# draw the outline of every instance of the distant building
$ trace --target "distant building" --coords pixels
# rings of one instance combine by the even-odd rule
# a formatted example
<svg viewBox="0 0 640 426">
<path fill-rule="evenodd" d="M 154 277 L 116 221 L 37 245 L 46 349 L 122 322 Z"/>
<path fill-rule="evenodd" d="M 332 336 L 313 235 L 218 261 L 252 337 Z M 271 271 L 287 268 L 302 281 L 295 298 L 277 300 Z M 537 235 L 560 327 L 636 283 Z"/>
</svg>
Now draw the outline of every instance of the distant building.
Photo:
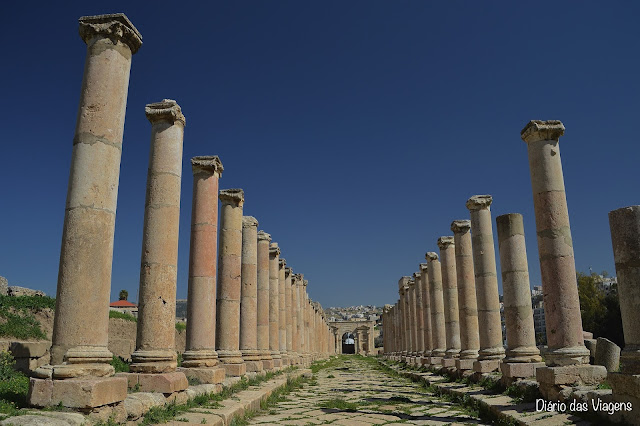
<svg viewBox="0 0 640 426">
<path fill-rule="evenodd" d="M 617 286 L 617 277 L 605 277 L 601 275 L 598 275 L 597 280 L 596 278 L 597 282 L 598 288 L 608 295 L 612 290 L 615 283 Z"/>
<path fill-rule="evenodd" d="M 114 302 L 110 303 L 109 307 L 111 311 L 112 310 L 132 315 L 136 317 L 138 316 L 138 307 L 137 305 L 126 300 L 119 300 Z"/>
<path fill-rule="evenodd" d="M 536 341 L 542 341 L 546 342 L 546 326 L 544 305 L 542 299 L 533 306 L 534 324 L 534 329 L 536 337 Z"/>
<path fill-rule="evenodd" d="M 531 291 L 531 295 L 532 297 L 539 296 L 543 294 L 542 290 L 542 286 L 533 286 L 533 288 Z"/>
</svg>

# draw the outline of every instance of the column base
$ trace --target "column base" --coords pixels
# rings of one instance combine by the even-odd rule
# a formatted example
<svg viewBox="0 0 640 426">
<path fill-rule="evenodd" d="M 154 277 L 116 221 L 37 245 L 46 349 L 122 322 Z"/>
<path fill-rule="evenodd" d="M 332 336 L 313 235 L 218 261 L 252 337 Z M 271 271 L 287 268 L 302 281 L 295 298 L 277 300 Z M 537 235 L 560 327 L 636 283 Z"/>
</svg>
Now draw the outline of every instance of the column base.
<svg viewBox="0 0 640 426">
<path fill-rule="evenodd" d="M 519 379 L 531 378 L 535 378 L 537 369 L 540 368 L 546 367 L 545 362 L 529 362 L 525 363 L 509 362 L 502 362 L 500 365 L 500 370 L 502 374 L 501 382 L 507 387 Z"/>
<path fill-rule="evenodd" d="M 62 380 L 31 378 L 27 400 L 30 406 L 45 407 L 61 405 L 68 408 L 83 409 L 94 408 L 123 401 L 127 396 L 127 379 L 120 377 L 82 377 Z"/>
<path fill-rule="evenodd" d="M 180 367 L 176 370 L 179 372 L 184 373 L 187 378 L 192 378 L 197 380 L 203 384 L 219 384 L 224 381 L 226 376 L 225 369 L 218 366 L 214 367 Z"/>
<path fill-rule="evenodd" d="M 187 350 L 182 354 L 183 358 L 182 367 L 185 368 L 205 368 L 216 367 L 219 363 L 217 352 L 213 350 Z"/>
<path fill-rule="evenodd" d="M 273 359 L 266 359 L 268 360 L 263 359 L 261 361 L 263 365 L 263 370 L 265 371 L 269 371 L 274 370 L 274 363 Z"/>
<path fill-rule="evenodd" d="M 81 363 L 69 364 L 65 363 L 60 365 L 44 365 L 39 367 L 33 371 L 33 375 L 38 378 L 47 379 L 67 379 L 85 377 L 112 377 L 116 370 L 109 364 L 101 363 Z"/>
<path fill-rule="evenodd" d="M 554 367 L 542 367 L 536 369 L 536 379 L 539 384 L 540 392 L 545 399 L 552 400 L 564 400 L 569 396 L 571 389 L 576 386 L 587 386 L 591 385 L 596 386 L 607 378 L 607 372 L 605 366 L 583 364 L 583 365 L 556 366 Z"/>
<path fill-rule="evenodd" d="M 442 361 L 443 358 L 439 356 L 432 356 L 428 357 L 428 364 L 431 366 L 441 367 Z"/>
<path fill-rule="evenodd" d="M 444 368 L 455 368 L 456 366 L 456 359 L 454 358 L 443 358 L 441 362 L 441 366 Z"/>
<path fill-rule="evenodd" d="M 175 372 L 163 373 L 117 373 L 115 377 L 127 378 L 129 389 L 136 389 L 142 392 L 157 392 L 167 394 L 180 391 L 187 389 L 189 385 L 186 375 L 182 372 L 173 371 Z"/>
<path fill-rule="evenodd" d="M 263 366 L 263 362 L 258 360 L 245 360 L 244 364 L 246 367 L 246 372 L 258 372 L 263 371 L 264 367 Z"/>
<path fill-rule="evenodd" d="M 474 362 L 476 362 L 476 359 L 456 359 L 455 361 L 455 365 L 458 372 L 467 371 L 472 371 Z"/>
<path fill-rule="evenodd" d="M 476 360 L 473 364 L 473 371 L 476 373 L 488 373 L 498 371 L 500 365 L 501 359 L 485 359 L 483 360 Z"/>
<path fill-rule="evenodd" d="M 130 366 L 130 371 L 134 373 L 154 374 L 175 372 L 177 365 L 177 353 L 173 350 L 136 350 L 132 355 L 132 362 Z"/>
<path fill-rule="evenodd" d="M 247 372 L 245 363 L 222 363 L 221 366 L 225 371 L 226 377 L 238 377 L 242 376 Z"/>
</svg>

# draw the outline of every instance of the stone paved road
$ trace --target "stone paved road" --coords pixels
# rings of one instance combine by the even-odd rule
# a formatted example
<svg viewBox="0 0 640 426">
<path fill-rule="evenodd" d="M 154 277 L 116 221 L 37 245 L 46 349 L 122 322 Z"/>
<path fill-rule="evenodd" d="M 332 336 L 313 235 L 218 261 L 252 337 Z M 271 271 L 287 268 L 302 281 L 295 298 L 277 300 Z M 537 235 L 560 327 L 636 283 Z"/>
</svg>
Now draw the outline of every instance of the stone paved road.
<svg viewBox="0 0 640 426">
<path fill-rule="evenodd" d="M 379 425 L 397 423 L 420 425 L 471 424 L 484 424 L 460 405 L 451 403 L 430 393 L 418 384 L 404 378 L 392 377 L 375 368 L 377 364 L 374 359 L 367 360 L 354 356 L 343 356 L 330 362 L 329 366 L 316 373 L 317 380 L 307 384 L 288 395 L 287 399 L 263 414 L 250 420 L 248 424 L 293 425 L 314 425 L 319 424 L 350 425 Z"/>
</svg>

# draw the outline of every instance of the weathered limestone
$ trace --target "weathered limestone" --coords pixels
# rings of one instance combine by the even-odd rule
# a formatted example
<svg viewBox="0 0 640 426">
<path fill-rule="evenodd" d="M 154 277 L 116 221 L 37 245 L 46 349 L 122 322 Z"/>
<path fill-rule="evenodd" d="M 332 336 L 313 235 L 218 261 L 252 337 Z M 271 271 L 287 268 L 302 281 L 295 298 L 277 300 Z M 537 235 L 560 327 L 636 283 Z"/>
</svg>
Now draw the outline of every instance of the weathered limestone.
<svg viewBox="0 0 640 426">
<path fill-rule="evenodd" d="M 442 362 L 442 367 L 455 367 L 455 359 L 459 357 L 460 349 L 461 345 L 460 340 L 457 285 L 454 236 L 443 236 L 438 239 L 437 243 L 440 250 L 441 267 L 446 337 L 446 355 Z"/>
<path fill-rule="evenodd" d="M 221 203 L 217 300 L 216 345 L 218 356 L 223 365 L 227 376 L 240 376 L 246 373 L 246 368 L 239 347 L 240 321 L 241 273 L 242 237 L 244 193 L 242 189 L 228 189 L 220 191 L 219 196 Z"/>
<path fill-rule="evenodd" d="M 300 361 L 299 352 L 300 354 L 300 340 L 298 326 L 298 305 L 299 307 L 298 298 L 298 281 L 301 279 L 299 274 L 291 274 L 291 307 L 292 339 L 291 338 L 292 348 L 295 362 L 297 365 Z"/>
<path fill-rule="evenodd" d="M 300 358 L 300 362 L 304 364 L 305 340 L 306 340 L 304 330 L 304 299 L 303 301 L 304 282 L 305 282 L 303 274 L 297 274 L 298 276 L 296 292 L 296 306 L 298 326 L 297 325 L 298 335 L 298 354 Z M 338 345 L 341 353 L 341 344 Z"/>
<path fill-rule="evenodd" d="M 145 109 L 146 116 L 152 125 L 151 147 L 147 183 L 140 278 L 139 307 L 137 326 L 136 351 L 132 355 L 131 373 L 167 373 L 175 371 L 177 364 L 177 355 L 175 349 L 175 305 L 177 285 L 177 266 L 182 154 L 185 119 L 178 104 L 172 100 L 165 99 L 161 102 L 148 104 Z"/>
<path fill-rule="evenodd" d="M 560 154 L 558 143 L 565 129 L 562 123 L 556 120 L 546 121 L 533 120 L 529 122 L 521 132 L 521 137 L 527 144 L 532 186 L 542 283 L 548 346 L 548 350 L 545 354 L 545 364 L 556 368 L 543 367 L 536 370 L 536 375 L 542 395 L 549 399 L 556 399 L 568 381 L 575 385 L 596 383 L 606 375 L 606 369 L 601 366 L 580 365 L 589 362 L 589 350 L 584 346 L 574 258 Z M 556 378 L 563 376 L 562 383 Z"/>
<path fill-rule="evenodd" d="M 424 303 L 423 298 L 424 290 L 423 288 L 424 284 L 422 278 L 422 272 L 418 271 L 413 274 L 414 276 L 416 296 L 416 316 L 415 318 L 417 330 L 416 352 L 416 362 L 418 365 L 422 365 L 425 353 L 424 336 L 425 332 L 424 327 Z"/>
<path fill-rule="evenodd" d="M 429 364 L 432 348 L 431 330 L 432 330 L 430 302 L 430 295 L 428 277 L 428 263 L 420 263 L 421 275 L 420 277 L 421 283 L 423 306 L 422 314 L 424 323 L 423 348 L 423 353 L 422 364 Z"/>
<path fill-rule="evenodd" d="M 285 270 L 286 264 L 286 260 L 281 257 L 278 264 L 278 287 L 279 309 L 278 325 L 279 345 L 279 349 L 282 361 L 282 366 L 286 366 L 289 365 L 289 358 L 287 354 L 286 329 L 286 292 L 285 294 L 286 280 Z"/>
<path fill-rule="evenodd" d="M 425 257 L 428 262 L 428 278 L 430 298 L 431 324 L 431 341 L 432 345 L 430 359 L 430 364 L 440 366 L 443 358 L 446 353 L 446 335 L 442 280 L 441 265 L 438 259 L 438 254 L 434 252 L 427 252 Z"/>
<path fill-rule="evenodd" d="M 608 372 L 617 372 L 620 366 L 620 358 L 621 348 L 613 342 L 608 339 L 600 337 L 597 340 L 595 360 L 595 364 L 603 366 L 607 369 Z"/>
<path fill-rule="evenodd" d="M 409 346 L 408 354 L 411 363 L 415 363 L 417 355 L 417 323 L 416 316 L 417 318 L 416 291 L 416 283 L 414 279 L 410 279 L 408 283 L 407 296 L 409 317 L 410 348 Z"/>
<path fill-rule="evenodd" d="M 402 361 L 406 361 L 407 357 L 409 356 L 411 343 L 410 328 L 408 292 L 410 277 L 404 276 L 398 281 L 401 310 L 401 330 L 400 330 L 402 346 Z"/>
<path fill-rule="evenodd" d="M 198 156 L 191 159 L 193 178 L 193 190 L 190 247 L 187 311 L 186 349 L 183 355 L 182 371 L 189 377 L 197 378 L 200 382 L 212 384 L 221 383 L 225 377 L 225 370 L 219 367 L 218 355 L 215 350 L 216 306 L 217 225 L 218 215 L 218 192 L 219 178 L 224 170 L 222 164 L 217 156 Z"/>
<path fill-rule="evenodd" d="M 270 271 L 269 248 L 271 239 L 270 235 L 263 231 L 257 232 L 257 342 L 264 370 L 272 370 L 274 367 L 274 362 L 271 356 L 270 345 L 270 325 L 269 321 L 270 311 Z"/>
<path fill-rule="evenodd" d="M 519 378 L 534 377 L 536 368 L 544 366 L 536 346 L 527 258 L 522 215 L 514 213 L 498 216 L 496 219 L 502 276 L 507 345 L 506 357 L 501 365 L 502 377 L 503 382 L 508 385 L 515 379 Z"/>
<path fill-rule="evenodd" d="M 285 309 L 286 331 L 286 351 L 290 366 L 295 363 L 295 357 L 293 351 L 293 329 L 292 320 L 293 316 L 292 309 L 292 292 L 291 288 L 292 284 L 292 269 L 286 266 L 285 271 Z"/>
<path fill-rule="evenodd" d="M 46 380 L 31 379 L 29 403 L 40 406 L 53 405 L 73 406 L 73 398 L 79 392 L 89 393 L 87 407 L 95 407 L 123 400 L 126 395 L 126 379 L 105 377 L 113 375 L 114 370 L 110 363 L 112 355 L 108 348 L 108 317 L 118 183 L 127 95 L 132 55 L 137 52 L 142 43 L 141 35 L 124 14 L 88 16 L 79 18 L 79 34 L 87 45 L 87 50 L 77 122 L 75 132 L 65 214 L 56 298 L 56 308 L 51 355 L 51 367 L 43 366 L 36 371 L 36 376 L 50 378 Z M 55 401 L 48 397 L 36 399 L 33 391 L 37 386 L 65 387 L 68 391 Z M 114 391 L 103 398 L 88 388 L 82 392 L 83 380 L 93 380 L 101 386 L 111 387 Z M 76 378 L 83 376 L 98 376 L 103 378 L 90 379 Z M 51 381 L 50 377 L 68 379 L 61 382 Z"/>
<path fill-rule="evenodd" d="M 242 245 L 241 268 L 241 292 L 240 315 L 240 349 L 242 353 L 242 357 L 246 366 L 246 371 L 253 372 L 262 371 L 263 365 L 260 359 L 260 353 L 258 349 L 257 338 L 257 331 L 258 327 L 257 318 L 257 299 L 258 295 L 257 286 L 257 230 L 258 222 L 253 216 L 244 216 L 242 219 Z"/>
<path fill-rule="evenodd" d="M 470 197 L 465 206 L 470 210 L 472 235 L 472 248 L 475 272 L 476 294 L 478 314 L 478 322 L 483 325 L 479 328 L 479 339 L 480 347 L 478 360 L 474 364 L 474 371 L 480 373 L 490 372 L 499 369 L 499 360 L 503 358 L 505 353 L 502 343 L 502 335 L 497 277 L 490 207 L 493 198 L 489 195 L 478 195 Z"/>
<path fill-rule="evenodd" d="M 456 262 L 456 275 L 458 294 L 459 322 L 460 334 L 460 352 L 459 357 L 456 361 L 457 372 L 472 370 L 473 364 L 477 358 L 480 346 L 479 341 L 478 318 L 472 248 L 471 233 L 470 235 L 471 224 L 470 220 L 454 220 L 451 225 L 451 229 L 454 233 L 454 239 Z"/>
<path fill-rule="evenodd" d="M 282 359 L 279 348 L 279 317 L 280 313 L 279 308 L 279 263 L 280 249 L 277 243 L 271 242 L 269 250 L 269 348 L 271 352 L 271 356 L 274 362 L 274 368 L 279 369 L 283 366 Z"/>
</svg>

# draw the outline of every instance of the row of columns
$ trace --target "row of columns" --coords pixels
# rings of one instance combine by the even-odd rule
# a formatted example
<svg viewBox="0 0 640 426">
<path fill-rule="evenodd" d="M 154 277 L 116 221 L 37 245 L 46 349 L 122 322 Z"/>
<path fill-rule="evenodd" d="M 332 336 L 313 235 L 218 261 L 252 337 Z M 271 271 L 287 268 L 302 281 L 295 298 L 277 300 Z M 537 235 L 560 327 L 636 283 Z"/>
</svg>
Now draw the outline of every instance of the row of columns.
<svg viewBox="0 0 640 426">
<path fill-rule="evenodd" d="M 426 252 L 427 264 L 420 264 L 420 271 L 413 274 L 416 282 L 420 278 L 422 299 L 414 298 L 408 277 L 401 278 L 399 288 L 400 299 L 394 306 L 388 305 L 383 314 L 385 356 L 421 365 L 437 366 L 462 375 L 482 374 L 500 370 L 504 381 L 508 384 L 517 379 L 536 376 L 544 396 L 557 399 L 565 383 L 591 385 L 605 378 L 606 372 L 602 366 L 588 366 L 589 352 L 584 345 L 571 236 L 558 142 L 565 130 L 560 120 L 541 121 L 533 120 L 520 133 L 527 145 L 532 185 L 549 349 L 545 354 L 546 367 L 536 346 L 522 215 L 514 213 L 496 217 L 503 288 L 507 347 L 503 347 L 495 253 L 491 215 L 492 196 L 476 195 L 466 201 L 470 218 L 451 222 L 452 236 L 442 236 L 437 241 L 439 252 Z M 421 326 L 425 330 L 421 340 L 416 337 Z"/>
<path fill-rule="evenodd" d="M 188 289 L 187 338 L 182 367 L 178 368 L 175 347 L 175 312 L 183 139 L 186 120 L 177 102 L 169 99 L 147 105 L 144 111 L 151 124 L 151 142 L 144 217 L 136 346 L 129 373 L 114 374 L 108 345 L 108 316 L 116 204 L 123 131 L 131 58 L 141 45 L 141 35 L 123 14 L 80 17 L 80 34 L 88 46 L 68 190 L 57 292 L 51 364 L 37 370 L 29 394 L 30 403 L 37 406 L 57 405 L 90 408 L 117 403 L 125 399 L 128 387 L 168 394 L 186 389 L 188 375 L 204 383 L 221 383 L 226 377 L 277 369 L 296 364 L 305 365 L 334 351 L 328 325 L 320 307 L 308 298 L 306 280 L 287 266 L 278 246 L 266 232 L 257 230 L 258 220 L 243 214 L 244 194 L 242 189 L 218 190 L 223 167 L 218 156 L 192 157 L 193 186 Z M 218 231 L 218 199 L 220 203 L 220 227 Z"/>
</svg>

